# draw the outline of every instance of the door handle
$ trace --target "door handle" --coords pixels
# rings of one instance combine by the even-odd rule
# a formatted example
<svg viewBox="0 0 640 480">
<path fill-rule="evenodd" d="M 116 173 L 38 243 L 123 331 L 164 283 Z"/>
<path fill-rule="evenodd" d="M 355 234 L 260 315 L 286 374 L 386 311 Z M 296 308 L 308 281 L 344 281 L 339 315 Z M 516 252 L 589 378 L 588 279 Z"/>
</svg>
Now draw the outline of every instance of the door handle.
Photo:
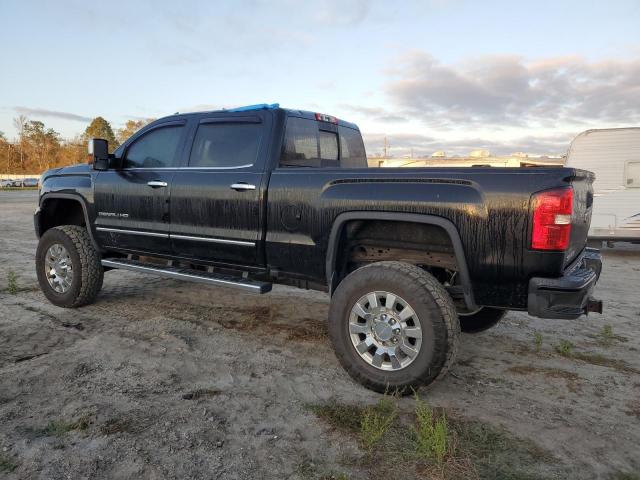
<svg viewBox="0 0 640 480">
<path fill-rule="evenodd" d="M 150 181 L 146 183 L 148 184 L 147 185 L 153 188 L 165 187 L 169 186 L 167 182 L 159 181 Z"/>
<path fill-rule="evenodd" d="M 235 190 L 238 191 L 251 190 L 255 190 L 256 186 L 255 185 L 241 182 L 242 183 L 235 183 L 231 185 L 230 184 L 230 188 Z"/>
</svg>

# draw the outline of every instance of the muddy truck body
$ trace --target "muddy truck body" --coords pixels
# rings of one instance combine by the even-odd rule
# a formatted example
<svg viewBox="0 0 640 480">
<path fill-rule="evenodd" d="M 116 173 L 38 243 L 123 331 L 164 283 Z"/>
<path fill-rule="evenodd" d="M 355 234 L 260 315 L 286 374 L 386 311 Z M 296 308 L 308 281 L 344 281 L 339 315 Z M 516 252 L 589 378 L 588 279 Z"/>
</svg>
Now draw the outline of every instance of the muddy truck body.
<svg viewBox="0 0 640 480">
<path fill-rule="evenodd" d="M 520 310 L 542 318 L 573 319 L 603 306 L 591 296 L 603 265 L 598 250 L 586 248 L 593 198 L 593 173 L 572 168 L 367 168 L 366 152 L 358 126 L 323 114 L 280 108 L 276 105 L 260 105 L 229 110 L 172 115 L 147 125 L 110 154 L 105 140 L 91 140 L 92 165 L 80 165 L 47 171 L 42 177 L 34 228 L 40 240 L 35 261 L 40 285 L 45 294 L 56 306 L 77 307 L 93 302 L 98 294 L 105 270 L 124 269 L 259 293 L 269 292 L 274 283 L 327 291 L 331 297 L 328 331 L 340 362 L 355 380 L 377 391 L 393 389 L 405 392 L 443 376 L 454 360 L 460 331 L 479 332 L 497 324 L 508 310 Z"/>
</svg>

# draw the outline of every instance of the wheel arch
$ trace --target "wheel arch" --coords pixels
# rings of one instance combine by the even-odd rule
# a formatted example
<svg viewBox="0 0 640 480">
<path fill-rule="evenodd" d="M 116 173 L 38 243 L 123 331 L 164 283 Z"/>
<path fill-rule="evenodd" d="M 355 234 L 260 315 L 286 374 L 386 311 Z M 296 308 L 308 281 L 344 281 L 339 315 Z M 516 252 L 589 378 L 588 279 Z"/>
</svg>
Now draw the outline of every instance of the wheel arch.
<svg viewBox="0 0 640 480">
<path fill-rule="evenodd" d="M 333 223 L 328 242 L 326 260 L 326 279 L 331 295 L 339 282 L 336 282 L 338 273 L 336 269 L 341 238 L 345 225 L 351 221 L 364 220 L 377 220 L 413 223 L 436 226 L 444 230 L 450 239 L 458 267 L 458 271 L 466 305 L 469 310 L 477 309 L 473 294 L 471 280 L 462 243 L 457 229 L 451 221 L 440 216 L 418 214 L 364 211 L 344 212 L 337 216 Z"/>
<path fill-rule="evenodd" d="M 78 226 L 85 226 L 94 247 L 98 252 L 102 250 L 99 246 L 94 237 L 89 216 L 88 209 L 85 199 L 81 195 L 68 193 L 45 193 L 41 198 L 39 204 L 34 220 L 36 235 L 39 239 L 47 230 L 56 226 L 67 224 L 79 224 L 76 222 L 68 223 L 53 221 L 47 222 L 47 209 L 54 201 L 61 200 L 68 202 L 73 202 L 81 207 L 79 213 L 85 225 Z M 76 212 L 70 212 L 62 218 L 77 218 Z"/>
</svg>

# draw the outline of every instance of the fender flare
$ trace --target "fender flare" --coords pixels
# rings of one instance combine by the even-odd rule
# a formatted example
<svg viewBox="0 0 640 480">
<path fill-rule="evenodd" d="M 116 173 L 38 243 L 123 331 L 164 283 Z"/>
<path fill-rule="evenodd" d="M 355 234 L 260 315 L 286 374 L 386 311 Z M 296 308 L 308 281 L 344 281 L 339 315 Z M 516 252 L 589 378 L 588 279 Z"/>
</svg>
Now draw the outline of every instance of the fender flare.
<svg viewBox="0 0 640 480">
<path fill-rule="evenodd" d="M 335 267 L 337 256 L 337 245 L 344 226 L 347 222 L 355 220 L 374 220 L 397 221 L 434 225 L 443 228 L 450 238 L 458 266 L 458 272 L 467 308 L 471 311 L 478 309 L 474 299 L 471 281 L 464 250 L 458 231 L 454 224 L 449 220 L 439 216 L 405 213 L 398 213 L 367 211 L 344 212 L 337 216 L 333 223 L 330 234 L 326 258 L 326 276 L 330 294 L 335 290 L 334 280 L 336 274 Z"/>
<path fill-rule="evenodd" d="M 85 198 L 78 194 L 62 193 L 45 193 L 40 199 L 38 208 L 34 217 L 35 224 L 36 236 L 40 239 L 41 233 L 39 215 L 40 215 L 42 206 L 47 200 L 54 199 L 65 199 L 77 201 L 81 206 L 85 220 L 86 227 L 92 243 L 94 247 L 98 252 L 102 251 L 97 242 L 94 236 L 91 223 L 89 219 L 88 210 Z"/>
</svg>

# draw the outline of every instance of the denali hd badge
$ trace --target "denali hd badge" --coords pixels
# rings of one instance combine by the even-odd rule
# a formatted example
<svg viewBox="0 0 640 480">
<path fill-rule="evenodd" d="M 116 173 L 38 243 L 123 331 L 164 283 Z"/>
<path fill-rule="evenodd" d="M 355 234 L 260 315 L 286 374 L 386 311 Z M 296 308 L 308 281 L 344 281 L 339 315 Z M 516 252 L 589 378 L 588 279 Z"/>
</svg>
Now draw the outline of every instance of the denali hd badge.
<svg viewBox="0 0 640 480">
<path fill-rule="evenodd" d="M 126 213 L 125 213 L 105 212 L 98 212 L 98 216 L 105 217 L 114 217 L 123 218 L 127 218 L 130 216 Z"/>
</svg>

